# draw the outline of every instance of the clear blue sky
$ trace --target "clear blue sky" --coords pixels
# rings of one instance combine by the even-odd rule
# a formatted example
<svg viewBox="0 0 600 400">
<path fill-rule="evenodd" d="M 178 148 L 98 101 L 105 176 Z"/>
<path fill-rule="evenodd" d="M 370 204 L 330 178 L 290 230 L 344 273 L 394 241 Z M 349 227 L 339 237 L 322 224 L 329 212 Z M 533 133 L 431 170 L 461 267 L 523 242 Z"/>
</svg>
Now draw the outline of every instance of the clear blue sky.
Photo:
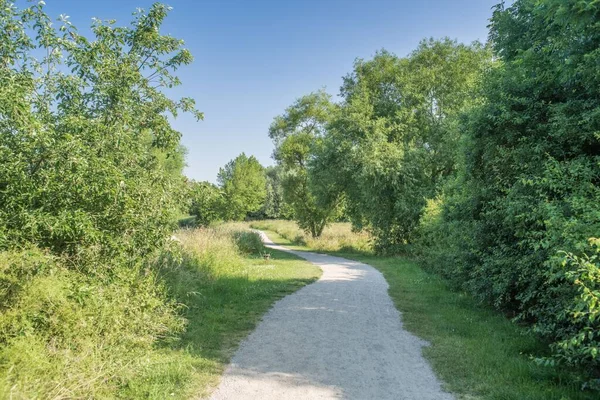
<svg viewBox="0 0 600 400">
<path fill-rule="evenodd" d="M 176 92 L 177 96 L 190 96 L 196 99 L 198 108 L 205 113 L 205 121 L 197 122 L 188 115 L 174 120 L 174 127 L 183 133 L 183 143 L 188 149 L 186 174 L 193 179 L 215 181 L 218 169 L 241 152 L 256 156 L 263 165 L 271 165 L 272 146 L 267 131 L 273 117 L 279 114 L 298 97 L 323 87 L 336 96 L 343 76 L 350 72 L 355 58 L 370 58 L 376 50 L 384 48 L 400 56 L 408 54 L 422 38 L 447 36 L 462 42 L 485 41 L 491 9 L 498 0 L 198 0 L 165 0 L 173 9 L 162 31 L 184 40 L 196 59 L 193 64 L 179 71 L 183 84 Z M 117 20 L 127 25 L 136 7 L 148 8 L 154 1 L 148 0 L 46 0 L 46 10 L 53 16 L 66 13 L 83 34 L 93 17 Z"/>
</svg>

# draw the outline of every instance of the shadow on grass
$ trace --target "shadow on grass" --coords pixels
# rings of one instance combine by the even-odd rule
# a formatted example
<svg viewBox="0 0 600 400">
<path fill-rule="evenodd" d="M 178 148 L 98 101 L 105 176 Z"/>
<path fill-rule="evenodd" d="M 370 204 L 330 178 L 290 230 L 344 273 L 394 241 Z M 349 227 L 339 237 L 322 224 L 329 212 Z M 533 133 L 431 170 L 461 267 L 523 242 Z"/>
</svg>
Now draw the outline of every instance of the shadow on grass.
<svg viewBox="0 0 600 400">
<path fill-rule="evenodd" d="M 162 269 L 161 275 L 172 300 L 181 305 L 181 314 L 187 321 L 185 329 L 178 337 L 163 341 L 162 345 L 165 351 L 184 352 L 191 357 L 190 365 L 200 377 L 194 378 L 194 394 L 206 395 L 211 387 L 215 386 L 221 373 L 241 341 L 254 329 L 262 317 L 277 300 L 316 280 L 319 274 L 317 268 L 293 255 L 270 249 L 271 257 L 268 263 L 259 256 L 248 256 L 243 259 L 243 264 L 221 271 L 208 271 L 192 259 L 174 268 Z"/>
<path fill-rule="evenodd" d="M 192 215 L 179 219 L 177 223 L 180 228 L 195 228 L 197 225 L 196 221 L 196 217 Z"/>
</svg>

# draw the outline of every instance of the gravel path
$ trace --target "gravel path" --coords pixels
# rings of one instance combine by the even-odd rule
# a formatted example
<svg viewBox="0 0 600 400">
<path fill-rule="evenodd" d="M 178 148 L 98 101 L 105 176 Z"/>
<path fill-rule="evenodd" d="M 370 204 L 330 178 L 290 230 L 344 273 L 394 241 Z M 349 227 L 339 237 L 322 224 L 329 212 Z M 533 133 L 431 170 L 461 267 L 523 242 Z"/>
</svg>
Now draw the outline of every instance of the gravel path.
<svg viewBox="0 0 600 400">
<path fill-rule="evenodd" d="M 210 399 L 216 400 L 275 399 L 371 399 L 450 400 L 454 397 L 444 391 L 420 351 L 426 343 L 403 329 L 400 316 L 387 292 L 388 286 L 382 275 L 371 266 L 342 258 L 307 252 L 292 251 L 274 244 L 263 234 L 263 239 L 268 247 L 293 253 L 319 266 L 324 272 L 319 280 L 280 300 L 265 316 L 254 332 L 242 343 L 225 372 L 220 385 Z"/>
</svg>

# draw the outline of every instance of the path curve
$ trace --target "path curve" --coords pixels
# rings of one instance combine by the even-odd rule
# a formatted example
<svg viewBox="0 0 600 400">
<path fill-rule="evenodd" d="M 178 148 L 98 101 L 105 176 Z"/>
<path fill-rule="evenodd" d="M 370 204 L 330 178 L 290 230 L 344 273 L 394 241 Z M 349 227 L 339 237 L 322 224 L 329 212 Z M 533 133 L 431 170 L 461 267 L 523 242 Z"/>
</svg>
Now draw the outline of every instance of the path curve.
<svg viewBox="0 0 600 400">
<path fill-rule="evenodd" d="M 441 390 L 441 386 L 421 352 L 426 342 L 404 330 L 399 314 L 387 292 L 388 285 L 381 273 L 369 265 L 337 257 L 308 252 L 294 251 L 274 244 L 264 233 L 260 233 L 267 247 L 292 253 L 317 265 L 324 271 L 319 280 L 278 301 L 264 317 L 255 330 L 242 343 L 222 377 L 221 383 L 210 399 L 216 400 L 277 399 L 340 399 L 449 400 L 455 397 Z"/>
</svg>

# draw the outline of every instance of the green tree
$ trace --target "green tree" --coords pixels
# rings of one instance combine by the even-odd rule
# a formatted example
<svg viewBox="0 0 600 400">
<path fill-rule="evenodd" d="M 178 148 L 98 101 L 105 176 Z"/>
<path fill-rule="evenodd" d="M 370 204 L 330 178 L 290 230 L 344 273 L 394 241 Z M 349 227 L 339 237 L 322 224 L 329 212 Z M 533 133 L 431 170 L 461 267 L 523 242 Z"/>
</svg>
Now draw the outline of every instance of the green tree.
<svg viewBox="0 0 600 400">
<path fill-rule="evenodd" d="M 189 194 L 191 199 L 191 205 L 189 211 L 190 214 L 196 216 L 196 223 L 201 226 L 207 226 L 216 221 L 223 219 L 224 203 L 224 199 L 222 191 L 215 185 L 209 182 L 191 182 Z"/>
<path fill-rule="evenodd" d="M 228 220 L 242 220 L 250 213 L 258 211 L 263 205 L 267 194 L 266 189 L 266 180 L 264 168 L 253 155 L 248 157 L 243 153 L 234 159 L 221 168 L 218 174 L 218 182 L 223 193 L 223 217 Z"/>
<path fill-rule="evenodd" d="M 282 184 L 283 176 L 283 168 L 279 165 L 266 167 L 265 171 L 267 180 L 266 190 L 267 188 L 267 193 L 264 204 L 259 212 L 261 218 L 278 219 L 289 219 L 292 215 L 292 211 L 287 203 L 285 203 Z"/>
<path fill-rule="evenodd" d="M 91 34 L 81 35 L 64 15 L 56 25 L 44 11 L 44 1 L 30 2 L 25 8 L 0 0 L 0 310 L 0 393 L 17 398 L 107 398 L 132 397 L 128 390 L 149 375 L 159 340 L 176 336 L 186 325 L 175 302 L 170 300 L 156 268 L 158 254 L 164 252 L 183 198 L 185 180 L 182 175 L 183 155 L 179 133 L 170 126 L 169 119 L 186 110 L 200 117 L 191 99 L 171 100 L 163 91 L 180 83 L 173 71 L 193 60 L 179 39 L 163 35 L 160 29 L 169 7 L 159 4 L 135 13 L 131 26 L 118 26 L 115 21 L 93 20 Z"/>
<path fill-rule="evenodd" d="M 33 243 L 59 253 L 76 254 L 81 247 L 100 245 L 103 252 L 144 255 L 152 251 L 168 236 L 184 185 L 180 164 L 170 162 L 181 154 L 179 143 L 180 134 L 170 127 L 168 116 L 186 110 L 201 118 L 191 99 L 171 100 L 160 89 L 179 84 L 179 80 L 171 74 L 173 70 L 192 61 L 192 57 L 179 40 L 159 33 L 160 26 L 168 11 L 166 6 L 155 4 L 147 13 L 138 12 L 131 27 L 115 27 L 113 21 L 94 20 L 92 30 L 95 40 L 87 39 L 63 16 L 57 30 L 53 27 L 48 16 L 43 11 L 43 1 L 23 10 L 3 1 L 0 13 L 0 79 L 4 84 L 0 85 L 0 217 L 0 249 Z M 39 61 L 33 54 L 45 54 Z"/>
<path fill-rule="evenodd" d="M 410 242 L 428 198 L 435 197 L 443 184 L 456 170 L 460 132 L 458 121 L 460 114 L 478 101 L 475 90 L 479 77 L 491 58 L 489 51 L 477 43 L 468 46 L 446 39 L 422 41 L 417 49 L 404 59 L 385 51 L 379 51 L 371 61 L 357 60 L 353 72 L 344 78 L 341 94 L 344 100 L 338 117 L 331 122 L 318 154 L 312 164 L 313 176 L 317 177 L 334 191 L 343 190 L 346 196 L 346 212 L 357 228 L 367 227 L 374 233 L 379 250 L 393 251 Z"/>
<path fill-rule="evenodd" d="M 334 118 L 337 108 L 330 100 L 330 96 L 322 90 L 300 98 L 293 104 L 285 110 L 284 114 L 276 117 L 270 127 L 269 135 L 276 145 L 273 157 L 283 169 L 282 184 L 285 203 L 289 204 L 293 212 L 293 216 L 300 227 L 315 237 L 320 236 L 326 225 L 338 214 L 340 201 L 339 193 L 328 193 L 325 187 L 320 186 L 321 181 L 317 179 L 310 179 L 308 166 L 315 150 L 326 131 L 328 123 Z M 316 189 L 328 194 L 317 198 L 313 193 Z"/>
</svg>

